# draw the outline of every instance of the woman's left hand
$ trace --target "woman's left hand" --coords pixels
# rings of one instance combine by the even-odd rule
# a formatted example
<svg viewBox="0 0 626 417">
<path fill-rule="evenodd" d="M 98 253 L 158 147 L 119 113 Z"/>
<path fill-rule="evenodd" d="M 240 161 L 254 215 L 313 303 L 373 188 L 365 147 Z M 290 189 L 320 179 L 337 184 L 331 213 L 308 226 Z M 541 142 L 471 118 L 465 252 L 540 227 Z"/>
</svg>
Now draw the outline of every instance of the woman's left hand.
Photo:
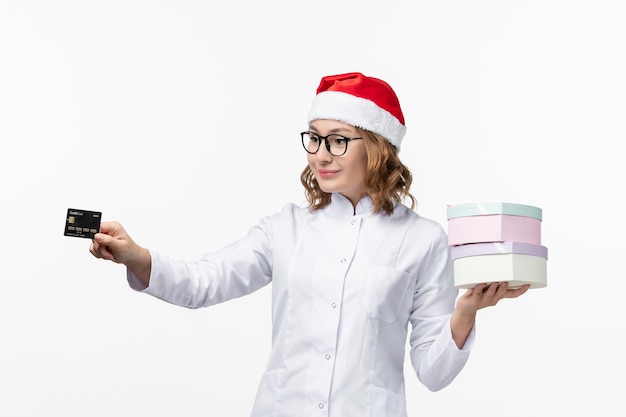
<svg viewBox="0 0 626 417">
<path fill-rule="evenodd" d="M 502 298 L 515 298 L 521 296 L 530 288 L 530 283 L 517 288 L 509 289 L 507 281 L 501 283 L 479 284 L 473 288 L 467 290 L 457 301 L 457 308 L 462 313 L 474 314 L 479 310 L 486 307 L 495 306 Z"/>
<path fill-rule="evenodd" d="M 456 306 L 451 318 L 450 322 L 453 339 L 460 350 L 463 347 L 474 324 L 477 311 L 486 307 L 495 306 L 498 302 L 504 298 L 515 298 L 521 296 L 530 288 L 529 284 L 513 289 L 509 289 L 507 282 L 500 283 L 480 284 L 468 290 L 457 299 Z"/>
</svg>

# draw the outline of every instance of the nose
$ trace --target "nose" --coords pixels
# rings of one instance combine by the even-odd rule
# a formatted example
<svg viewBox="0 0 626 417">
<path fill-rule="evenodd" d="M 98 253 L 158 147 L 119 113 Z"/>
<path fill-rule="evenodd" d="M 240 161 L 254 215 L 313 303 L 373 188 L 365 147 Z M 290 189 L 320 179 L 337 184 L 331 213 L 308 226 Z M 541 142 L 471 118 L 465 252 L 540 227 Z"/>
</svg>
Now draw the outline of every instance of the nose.
<svg viewBox="0 0 626 417">
<path fill-rule="evenodd" d="M 324 143 L 321 143 L 319 148 L 318 150 L 314 155 L 317 160 L 323 162 L 327 162 L 331 160 L 333 156 L 330 152 L 329 147 L 330 149 L 330 145 L 327 140 L 328 139 L 322 139 Z"/>
</svg>

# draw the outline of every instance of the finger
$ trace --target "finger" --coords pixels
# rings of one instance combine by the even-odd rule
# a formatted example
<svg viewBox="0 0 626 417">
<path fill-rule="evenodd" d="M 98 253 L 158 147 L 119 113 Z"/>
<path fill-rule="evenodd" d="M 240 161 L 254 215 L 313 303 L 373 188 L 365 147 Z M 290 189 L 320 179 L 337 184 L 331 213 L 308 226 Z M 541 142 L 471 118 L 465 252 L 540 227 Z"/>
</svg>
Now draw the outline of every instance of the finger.
<svg viewBox="0 0 626 417">
<path fill-rule="evenodd" d="M 115 221 L 110 221 L 106 222 L 101 222 L 100 229 L 100 233 L 111 236 L 116 236 L 124 232 L 124 230 L 119 222 Z"/>
<path fill-rule="evenodd" d="M 506 282 L 499 283 L 499 284 L 495 293 L 495 296 L 500 299 L 504 297 L 507 293 L 508 289 L 508 282 L 504 281 Z"/>
<path fill-rule="evenodd" d="M 95 240 L 92 240 L 92 243 L 90 244 L 89 251 L 93 256 L 98 257 L 97 246 L 97 242 L 96 244 Z"/>
<path fill-rule="evenodd" d="M 114 262 L 118 262 L 115 256 L 108 246 L 101 244 L 94 239 L 91 244 L 89 251 L 97 258 L 114 261 Z"/>
<path fill-rule="evenodd" d="M 96 245 L 97 250 L 98 249 L 104 247 L 111 247 L 115 245 L 117 239 L 114 237 L 105 233 L 101 232 L 95 234 L 93 239 Z"/>
<path fill-rule="evenodd" d="M 113 253 L 109 250 L 109 248 L 105 246 L 101 246 L 98 252 L 100 256 L 100 258 L 107 260 L 111 260 L 112 261 L 117 262 L 117 260 Z"/>
<path fill-rule="evenodd" d="M 100 227 L 100 232 L 103 233 L 108 234 L 113 228 L 113 222 L 108 222 L 102 221 Z"/>
<path fill-rule="evenodd" d="M 473 294 L 476 298 L 477 297 L 481 296 L 488 287 L 488 284 L 486 283 L 482 283 L 477 285 L 473 288 Z"/>
<path fill-rule="evenodd" d="M 483 291 L 483 295 L 490 298 L 495 296 L 497 291 L 498 290 L 500 286 L 500 282 L 492 282 L 488 284 L 487 284 L 486 288 Z"/>
<path fill-rule="evenodd" d="M 530 284 L 526 284 L 516 289 L 509 289 L 507 292 L 506 297 L 509 298 L 514 298 L 518 297 L 527 292 L 531 285 Z"/>
</svg>

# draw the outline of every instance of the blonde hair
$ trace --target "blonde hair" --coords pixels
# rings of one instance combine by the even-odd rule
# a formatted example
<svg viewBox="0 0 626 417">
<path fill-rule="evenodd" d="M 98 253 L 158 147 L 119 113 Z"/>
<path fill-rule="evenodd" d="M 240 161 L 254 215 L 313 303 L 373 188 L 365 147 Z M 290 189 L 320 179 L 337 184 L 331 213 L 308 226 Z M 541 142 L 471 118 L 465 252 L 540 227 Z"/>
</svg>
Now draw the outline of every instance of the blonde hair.
<svg viewBox="0 0 626 417">
<path fill-rule="evenodd" d="M 398 153 L 398 149 L 382 137 L 369 131 L 356 128 L 364 139 L 367 158 L 367 163 L 364 184 L 367 195 L 372 199 L 373 211 L 377 213 L 382 211 L 389 215 L 393 213 L 394 202 L 401 203 L 407 198 L 410 202 L 410 208 L 414 209 L 417 203 L 415 197 L 409 192 L 412 181 L 412 175 L 410 171 L 400 160 Z M 332 195 L 321 190 L 308 164 L 301 174 L 301 181 L 305 189 L 305 195 L 311 210 L 314 211 L 323 208 L 329 204 Z"/>
</svg>

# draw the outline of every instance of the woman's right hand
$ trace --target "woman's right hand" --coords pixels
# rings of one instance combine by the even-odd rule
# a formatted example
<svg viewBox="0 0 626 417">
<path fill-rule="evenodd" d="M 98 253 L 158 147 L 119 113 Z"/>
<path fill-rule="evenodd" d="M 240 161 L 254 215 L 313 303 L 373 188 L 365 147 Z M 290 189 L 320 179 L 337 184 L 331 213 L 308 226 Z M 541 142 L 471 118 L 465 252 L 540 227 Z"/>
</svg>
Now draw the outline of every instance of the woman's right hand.
<svg viewBox="0 0 626 417">
<path fill-rule="evenodd" d="M 100 228 L 100 232 L 95 235 L 90 246 L 89 251 L 97 258 L 108 260 L 123 264 L 147 286 L 149 283 L 151 268 L 151 257 L 148 250 L 136 244 L 131 238 L 119 222 L 114 221 L 110 222 L 102 222 Z"/>
</svg>

